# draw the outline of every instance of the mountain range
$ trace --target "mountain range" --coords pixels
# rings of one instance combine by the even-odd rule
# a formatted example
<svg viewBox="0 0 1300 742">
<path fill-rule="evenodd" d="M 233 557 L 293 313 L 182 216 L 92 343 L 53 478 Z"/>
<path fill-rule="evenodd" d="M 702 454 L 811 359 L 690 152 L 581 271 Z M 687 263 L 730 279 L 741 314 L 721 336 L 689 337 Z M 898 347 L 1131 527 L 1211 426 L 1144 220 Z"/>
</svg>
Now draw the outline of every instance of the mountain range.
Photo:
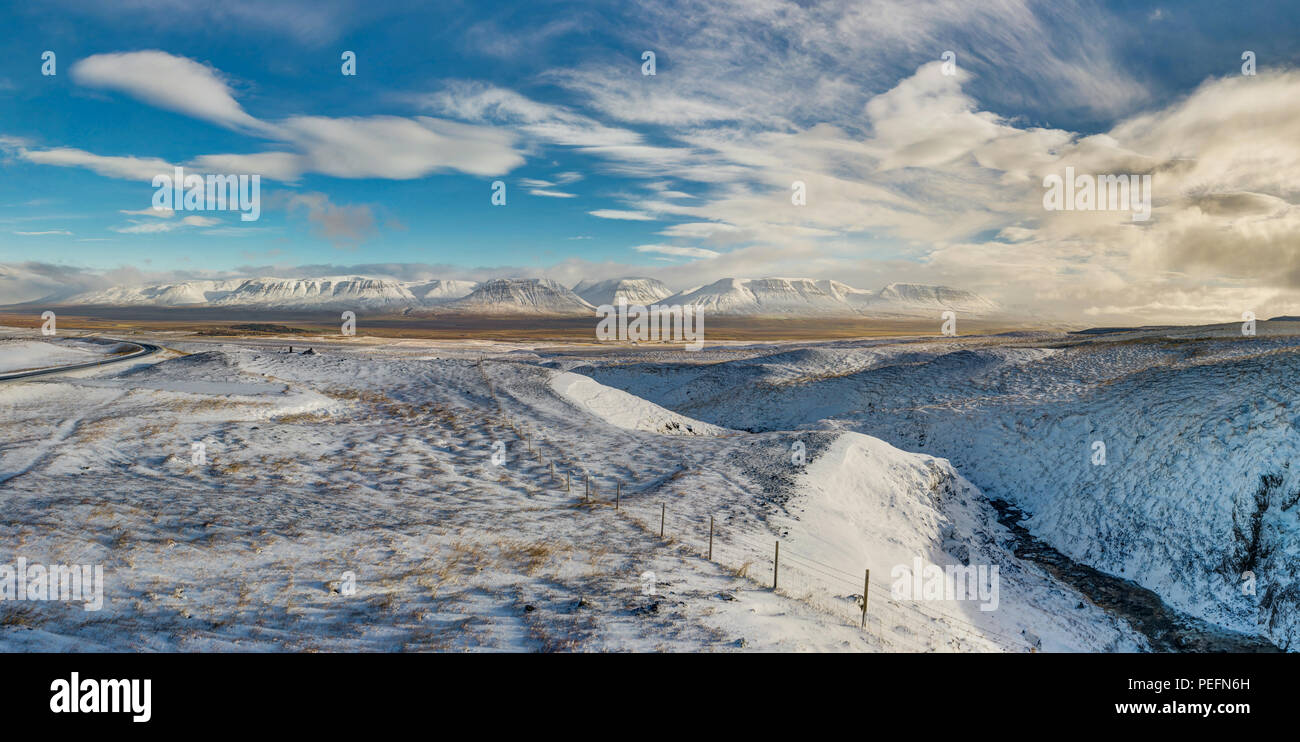
<svg viewBox="0 0 1300 742">
<path fill-rule="evenodd" d="M 179 283 L 112 288 L 60 297 L 53 295 L 35 303 L 80 306 L 180 307 L 199 308 L 363 310 L 397 314 L 432 315 L 436 314 L 570 316 L 593 315 L 597 306 L 625 301 L 628 305 L 692 305 L 711 315 L 771 317 L 934 317 L 947 309 L 969 318 L 999 314 L 998 305 L 972 292 L 945 286 L 894 282 L 877 291 L 859 289 L 835 280 L 799 278 L 727 278 L 675 293 L 660 281 L 648 278 L 626 278 L 595 281 L 582 280 L 571 288 L 548 278 L 497 279 L 480 282 L 457 280 L 400 281 L 360 276 L 312 278 L 262 278 L 183 281 Z"/>
</svg>

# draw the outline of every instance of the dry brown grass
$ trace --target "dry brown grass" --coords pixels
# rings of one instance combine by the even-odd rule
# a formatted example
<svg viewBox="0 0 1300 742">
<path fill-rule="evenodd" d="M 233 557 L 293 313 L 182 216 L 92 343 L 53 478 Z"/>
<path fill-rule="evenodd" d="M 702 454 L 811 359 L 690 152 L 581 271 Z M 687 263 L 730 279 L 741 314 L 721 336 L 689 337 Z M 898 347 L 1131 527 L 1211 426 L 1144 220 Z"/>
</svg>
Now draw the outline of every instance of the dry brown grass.
<svg viewBox="0 0 1300 742">
<path fill-rule="evenodd" d="M 522 565 L 523 571 L 530 576 L 535 574 L 545 566 L 559 551 L 555 545 L 547 542 L 529 542 L 513 540 L 503 540 L 498 542 L 498 547 L 503 561 L 516 565 Z"/>
<path fill-rule="evenodd" d="M 330 422 L 334 419 L 332 415 L 322 412 L 302 412 L 298 413 L 293 413 L 273 418 L 271 421 L 277 424 L 298 424 Z"/>
</svg>

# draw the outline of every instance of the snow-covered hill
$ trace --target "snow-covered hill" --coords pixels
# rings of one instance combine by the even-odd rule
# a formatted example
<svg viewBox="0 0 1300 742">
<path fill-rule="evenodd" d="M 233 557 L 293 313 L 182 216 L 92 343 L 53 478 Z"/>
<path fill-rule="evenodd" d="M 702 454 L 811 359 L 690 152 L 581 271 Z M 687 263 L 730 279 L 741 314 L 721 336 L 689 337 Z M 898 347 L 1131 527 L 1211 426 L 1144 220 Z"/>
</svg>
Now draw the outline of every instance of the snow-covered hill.
<svg viewBox="0 0 1300 742">
<path fill-rule="evenodd" d="M 594 306 L 615 305 L 622 299 L 629 305 L 651 305 L 666 297 L 670 296 L 674 293 L 658 280 L 647 278 L 624 278 L 593 282 L 583 280 L 573 287 L 573 292 Z"/>
<path fill-rule="evenodd" d="M 481 283 L 465 297 L 443 304 L 436 308 L 438 312 L 490 315 L 534 314 L 539 315 L 579 315 L 594 316 L 595 308 L 569 289 L 551 279 L 498 279 Z"/>
</svg>

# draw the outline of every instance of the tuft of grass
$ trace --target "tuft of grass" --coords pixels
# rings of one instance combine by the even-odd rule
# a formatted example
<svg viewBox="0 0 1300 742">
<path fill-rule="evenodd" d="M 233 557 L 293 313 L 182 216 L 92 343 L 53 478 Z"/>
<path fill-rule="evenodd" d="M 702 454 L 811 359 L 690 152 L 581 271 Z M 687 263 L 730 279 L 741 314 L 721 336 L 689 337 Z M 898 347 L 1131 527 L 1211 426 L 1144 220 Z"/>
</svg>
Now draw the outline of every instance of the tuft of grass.
<svg viewBox="0 0 1300 742">
<path fill-rule="evenodd" d="M 533 575 L 549 562 L 556 554 L 556 549 L 554 545 L 544 542 L 500 541 L 499 547 L 502 558 L 508 562 L 522 564 L 526 574 Z"/>
</svg>

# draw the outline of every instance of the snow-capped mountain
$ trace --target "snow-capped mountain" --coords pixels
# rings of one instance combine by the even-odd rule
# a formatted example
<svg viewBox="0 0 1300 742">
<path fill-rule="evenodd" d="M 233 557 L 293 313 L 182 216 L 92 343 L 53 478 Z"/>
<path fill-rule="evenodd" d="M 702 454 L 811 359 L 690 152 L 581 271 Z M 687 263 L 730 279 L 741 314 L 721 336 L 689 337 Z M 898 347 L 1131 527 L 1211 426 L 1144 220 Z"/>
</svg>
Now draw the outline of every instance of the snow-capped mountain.
<svg viewBox="0 0 1300 742">
<path fill-rule="evenodd" d="M 409 289 L 400 282 L 356 276 L 339 278 L 295 279 L 262 278 L 245 281 L 228 294 L 209 303 L 218 306 L 249 306 L 283 308 L 315 307 L 344 308 L 349 307 L 378 308 L 407 306 L 416 299 Z"/>
<path fill-rule="evenodd" d="M 268 309 L 365 310 L 418 314 L 545 315 L 592 315 L 599 305 L 616 305 L 621 298 L 631 305 L 693 305 L 710 314 L 741 316 L 799 318 L 836 317 L 936 317 L 946 309 L 967 318 L 993 315 L 999 311 L 996 304 L 970 291 L 935 285 L 893 283 L 876 292 L 855 288 L 835 280 L 799 278 L 728 278 L 675 294 L 656 279 L 630 278 L 580 282 L 571 290 L 550 279 L 500 279 L 479 283 L 463 280 L 400 281 L 360 276 L 310 278 L 260 278 L 188 281 L 135 287 L 117 287 L 61 298 L 50 295 L 44 302 L 71 305 Z"/>
<path fill-rule="evenodd" d="M 476 284 L 468 281 L 427 281 L 405 282 L 356 276 L 305 279 L 263 278 L 218 280 L 194 280 L 177 283 L 134 287 L 117 287 L 80 294 L 64 299 L 59 303 L 76 305 L 186 307 L 208 307 L 342 309 L 405 309 L 416 306 L 431 306 L 468 295 Z"/>
<path fill-rule="evenodd" d="M 467 296 L 441 305 L 431 310 L 440 313 L 454 313 L 492 315 L 531 314 L 546 315 L 594 315 L 596 308 L 559 283 L 549 279 L 498 279 L 481 283 Z"/>
<path fill-rule="evenodd" d="M 471 293 L 478 284 L 472 281 L 460 280 L 431 280 L 422 282 L 411 282 L 404 284 L 416 299 L 426 304 L 436 304 L 465 297 Z"/>
<path fill-rule="evenodd" d="M 800 317 L 858 316 L 881 317 L 908 316 L 931 317 L 944 310 L 950 309 L 966 316 L 986 316 L 999 311 L 996 304 L 974 293 L 944 286 L 893 283 L 878 292 L 854 288 L 838 281 L 797 278 L 777 278 L 747 279 L 729 278 L 667 298 L 662 304 L 692 304 L 709 313 L 728 315 Z"/>
<path fill-rule="evenodd" d="M 631 305 L 650 305 L 675 293 L 658 280 L 649 278 L 623 278 L 595 282 L 583 280 L 573 287 L 573 292 L 592 305 L 616 305 L 620 299 Z"/>
<path fill-rule="evenodd" d="M 690 292 L 677 294 L 667 299 L 662 303 L 694 305 L 707 313 L 735 315 L 780 316 L 856 315 L 855 302 L 865 301 L 871 294 L 832 280 L 817 280 L 798 278 L 770 278 L 754 279 L 726 278 Z"/>
<path fill-rule="evenodd" d="M 985 315 L 995 313 L 1000 309 L 996 304 L 972 292 L 945 286 L 904 283 L 891 283 L 880 291 L 867 308 L 877 310 L 897 310 L 901 313 L 933 312 L 949 309 L 965 315 Z"/>
<path fill-rule="evenodd" d="M 178 306 L 207 304 L 228 295 L 244 281 L 193 280 L 178 283 L 133 287 L 116 287 L 74 295 L 63 301 L 68 304 L 126 306 Z"/>
</svg>

